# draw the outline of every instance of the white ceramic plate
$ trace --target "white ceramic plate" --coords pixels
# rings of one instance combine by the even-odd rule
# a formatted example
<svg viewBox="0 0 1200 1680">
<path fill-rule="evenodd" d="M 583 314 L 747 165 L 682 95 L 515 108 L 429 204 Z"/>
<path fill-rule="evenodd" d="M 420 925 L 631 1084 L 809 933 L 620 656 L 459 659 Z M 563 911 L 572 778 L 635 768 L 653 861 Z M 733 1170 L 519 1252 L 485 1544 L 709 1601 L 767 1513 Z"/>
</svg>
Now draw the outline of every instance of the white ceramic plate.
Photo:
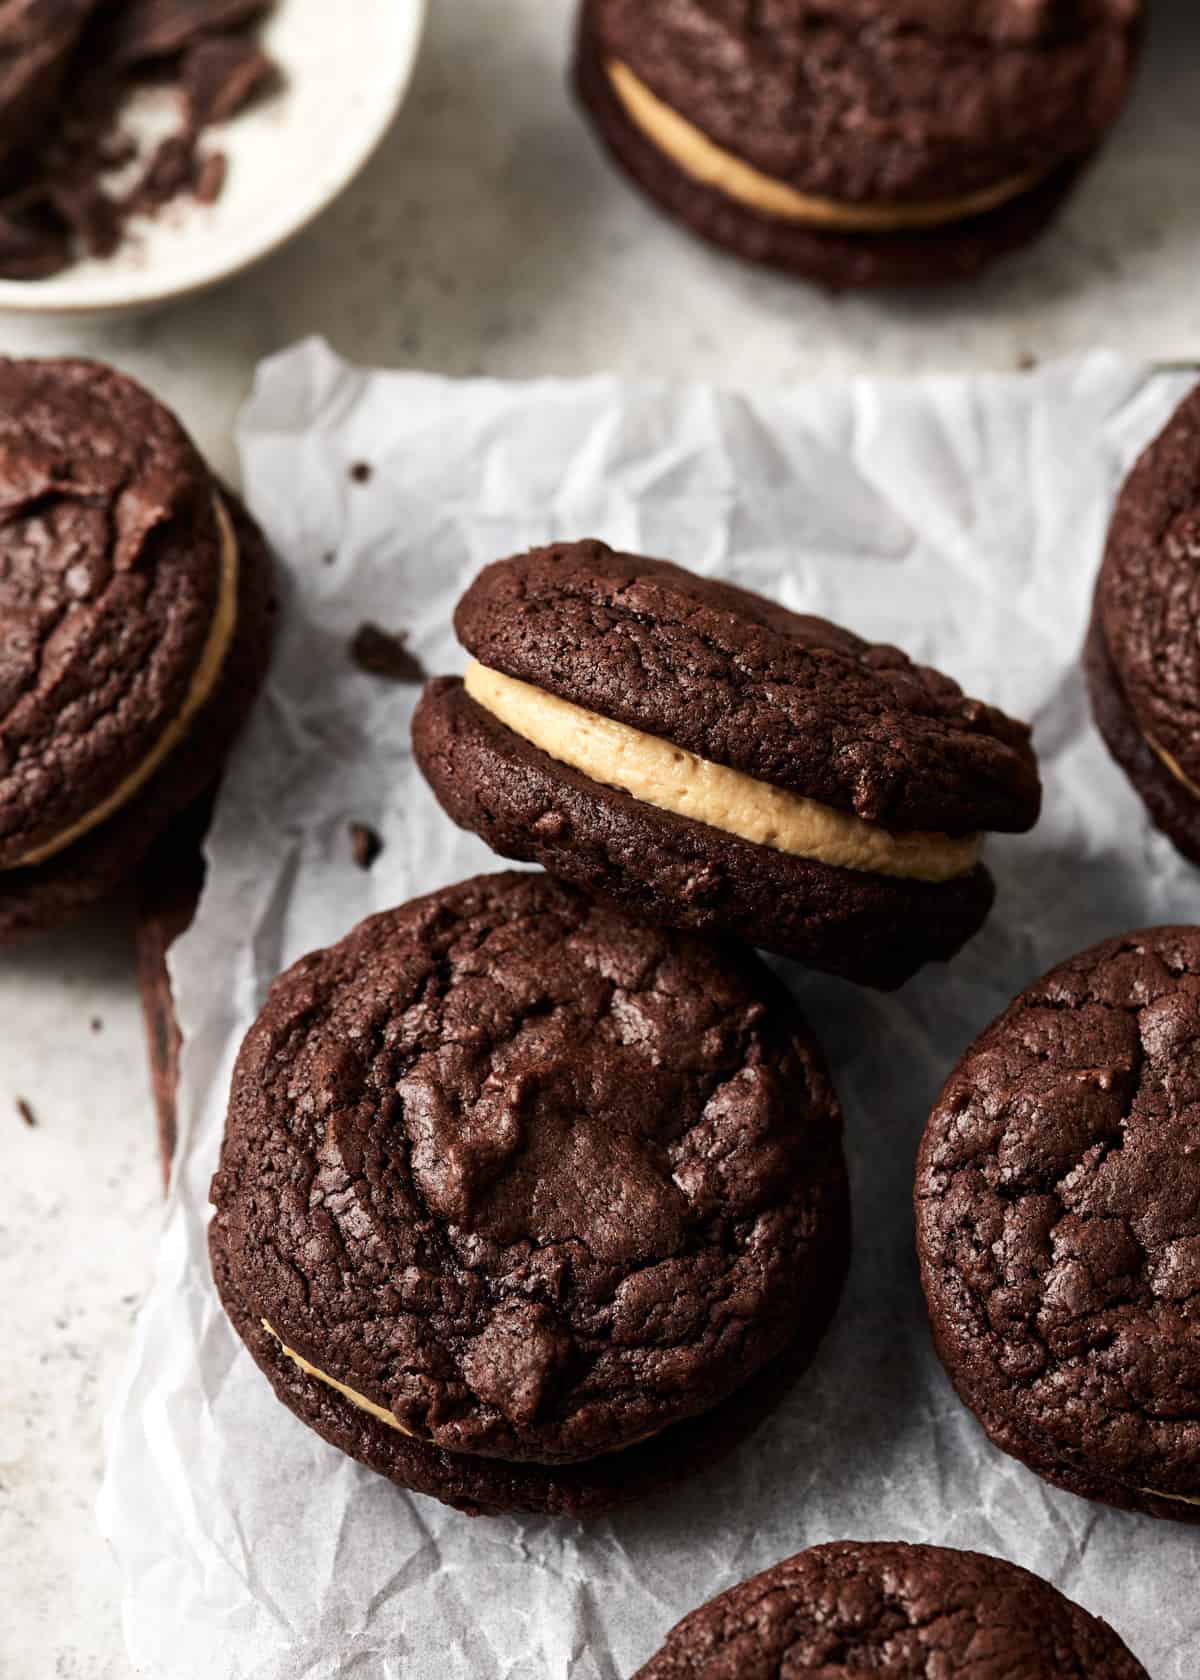
<svg viewBox="0 0 1200 1680">
<path fill-rule="evenodd" d="M 206 134 L 207 144 L 225 151 L 230 169 L 218 202 L 206 207 L 184 196 L 155 217 L 133 221 L 119 250 L 106 260 L 86 259 L 60 274 L 41 281 L 0 280 L 0 309 L 36 313 L 105 313 L 135 310 L 184 296 L 232 276 L 281 246 L 334 200 L 361 169 L 393 121 L 409 85 L 425 20 L 427 0 L 281 0 L 263 30 L 263 41 L 282 68 L 286 84 L 280 92 Z M 155 136 L 178 110 L 168 97 L 150 94 L 136 106 L 131 127 L 142 136 Z"/>
</svg>

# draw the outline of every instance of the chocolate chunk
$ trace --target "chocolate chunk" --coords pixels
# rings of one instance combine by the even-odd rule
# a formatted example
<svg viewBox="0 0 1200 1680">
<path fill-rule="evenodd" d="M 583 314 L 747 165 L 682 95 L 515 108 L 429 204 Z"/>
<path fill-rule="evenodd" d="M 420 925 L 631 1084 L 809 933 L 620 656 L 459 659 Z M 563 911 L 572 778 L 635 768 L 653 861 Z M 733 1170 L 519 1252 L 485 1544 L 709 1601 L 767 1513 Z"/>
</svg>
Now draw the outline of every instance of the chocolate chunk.
<svg viewBox="0 0 1200 1680">
<path fill-rule="evenodd" d="M 181 76 L 190 107 L 192 126 L 198 129 L 210 124 L 229 120 L 264 90 L 277 71 L 274 63 L 251 38 L 235 36 L 202 40 L 188 50 L 183 60 Z"/>
</svg>

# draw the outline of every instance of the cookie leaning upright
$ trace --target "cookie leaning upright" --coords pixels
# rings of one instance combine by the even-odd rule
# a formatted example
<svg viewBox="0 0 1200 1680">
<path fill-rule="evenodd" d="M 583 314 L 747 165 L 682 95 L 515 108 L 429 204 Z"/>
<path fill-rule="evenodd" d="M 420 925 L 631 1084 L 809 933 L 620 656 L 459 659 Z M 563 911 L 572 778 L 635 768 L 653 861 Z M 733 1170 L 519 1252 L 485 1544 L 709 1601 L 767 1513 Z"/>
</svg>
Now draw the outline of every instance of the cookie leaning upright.
<svg viewBox="0 0 1200 1680">
<path fill-rule="evenodd" d="M 1122 767 L 1156 824 L 1183 855 L 1200 864 L 1200 647 L 1195 630 L 1200 616 L 1200 392 L 1198 388 L 1181 405 L 1162 434 L 1146 450 L 1121 490 L 1097 584 L 1084 658 L 1095 719 L 1115 760 Z"/>
<path fill-rule="evenodd" d="M 993 899 L 992 879 L 979 860 L 980 830 L 1028 830 L 1039 815 L 1040 783 L 1027 729 L 891 647 L 871 644 L 821 619 L 799 615 L 743 589 L 590 541 L 542 548 L 484 569 L 459 603 L 454 627 L 473 658 L 465 680 L 442 678 L 428 685 L 413 723 L 417 760 L 449 816 L 506 856 L 527 860 L 661 923 L 733 936 L 869 985 L 894 988 L 926 962 L 947 959 L 982 925 Z"/>
<path fill-rule="evenodd" d="M 962 1058 L 931 1115 L 919 1154 L 916 1187 L 918 1249 L 934 1342 L 958 1393 L 996 1444 L 1054 1483 L 1084 1497 L 1160 1517 L 1200 1523 L 1200 927 L 1164 927 L 1114 938 L 1065 962 L 1019 996 Z"/>
<path fill-rule="evenodd" d="M 257 689 L 268 657 L 271 622 L 270 564 L 261 535 L 236 500 L 221 490 L 174 416 L 131 379 L 89 361 L 0 361 L 0 939 L 62 921 L 127 878 L 172 817 L 212 784 Z"/>
<path fill-rule="evenodd" d="M 592 122 L 614 158 L 647 195 L 699 235 L 738 254 L 835 288 L 924 285 L 964 279 L 1042 231 L 1115 121 L 1130 89 L 1142 33 L 1143 0 L 778 0 L 768 7 L 727 0 L 582 0 L 576 84 Z"/>
<path fill-rule="evenodd" d="M 365 921 L 336 946 L 303 959 L 276 982 L 235 1066 L 210 1239 L 215 1279 L 231 1320 L 282 1401 L 330 1442 L 405 1487 L 473 1512 L 523 1511 L 583 1517 L 644 1495 L 706 1466 L 754 1427 L 810 1358 L 839 1296 L 849 1251 L 848 1206 L 839 1109 L 819 1051 L 785 990 L 753 954 L 642 925 L 537 872 L 481 876 Z"/>
<path fill-rule="evenodd" d="M 1149 1680 L 1144 1669 L 1107 1624 L 1086 1612 L 1043 1579 L 999 1558 L 927 1545 L 849 1541 L 815 1546 L 726 1591 L 682 1620 L 634 1680 L 783 1680 L 872 1674 L 890 1680 L 1064 1680 Z"/>
</svg>

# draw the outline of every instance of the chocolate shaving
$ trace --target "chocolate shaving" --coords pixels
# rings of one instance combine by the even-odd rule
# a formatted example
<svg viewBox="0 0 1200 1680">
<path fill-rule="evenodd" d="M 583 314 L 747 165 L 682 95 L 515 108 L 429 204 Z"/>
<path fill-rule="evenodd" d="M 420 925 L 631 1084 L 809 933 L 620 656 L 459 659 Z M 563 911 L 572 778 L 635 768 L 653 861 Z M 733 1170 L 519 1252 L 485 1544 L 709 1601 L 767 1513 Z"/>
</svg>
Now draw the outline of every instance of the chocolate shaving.
<svg viewBox="0 0 1200 1680">
<path fill-rule="evenodd" d="M 37 1123 L 36 1117 L 32 1108 L 28 1101 L 22 1097 L 17 1097 L 15 1106 L 18 1114 L 25 1126 L 32 1129 L 36 1127 Z"/>
<path fill-rule="evenodd" d="M 230 120 L 270 86 L 277 74 L 273 61 L 248 36 L 206 38 L 189 49 L 182 60 L 181 79 L 188 101 L 192 126 L 197 130 L 211 124 Z"/>
</svg>

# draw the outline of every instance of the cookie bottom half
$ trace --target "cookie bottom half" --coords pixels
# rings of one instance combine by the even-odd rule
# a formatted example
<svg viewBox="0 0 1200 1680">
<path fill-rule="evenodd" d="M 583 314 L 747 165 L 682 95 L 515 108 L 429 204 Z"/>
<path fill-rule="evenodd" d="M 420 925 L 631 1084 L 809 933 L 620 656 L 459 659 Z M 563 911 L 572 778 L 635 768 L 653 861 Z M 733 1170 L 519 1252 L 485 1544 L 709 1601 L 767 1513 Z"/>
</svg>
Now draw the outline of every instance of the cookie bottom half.
<svg viewBox="0 0 1200 1680">
<path fill-rule="evenodd" d="M 827 1245 L 817 1264 L 822 1289 L 808 1304 L 791 1344 L 716 1408 L 677 1424 L 634 1446 L 575 1464 L 545 1465 L 455 1454 L 407 1436 L 363 1410 L 326 1383 L 302 1370 L 264 1327 L 256 1311 L 240 1299 L 236 1278 L 217 1223 L 211 1229 L 210 1250 L 214 1279 L 229 1320 L 282 1403 L 327 1442 L 407 1490 L 429 1496 L 470 1515 L 526 1514 L 578 1518 L 594 1517 L 651 1496 L 715 1464 L 751 1435 L 784 1398 L 811 1362 L 836 1310 L 849 1265 L 851 1233 L 848 1193 L 843 1180 L 840 1215 L 831 1225 Z"/>
<path fill-rule="evenodd" d="M 1200 1524 L 1200 1504 L 1139 1488 L 1106 1475 L 1094 1467 L 1071 1463 L 1033 1442 L 975 1393 L 968 1375 L 957 1367 L 958 1354 L 935 1324 L 931 1326 L 936 1350 L 962 1403 L 971 1411 L 992 1444 L 1052 1485 L 1081 1498 L 1123 1510 L 1190 1525 Z"/>
</svg>

